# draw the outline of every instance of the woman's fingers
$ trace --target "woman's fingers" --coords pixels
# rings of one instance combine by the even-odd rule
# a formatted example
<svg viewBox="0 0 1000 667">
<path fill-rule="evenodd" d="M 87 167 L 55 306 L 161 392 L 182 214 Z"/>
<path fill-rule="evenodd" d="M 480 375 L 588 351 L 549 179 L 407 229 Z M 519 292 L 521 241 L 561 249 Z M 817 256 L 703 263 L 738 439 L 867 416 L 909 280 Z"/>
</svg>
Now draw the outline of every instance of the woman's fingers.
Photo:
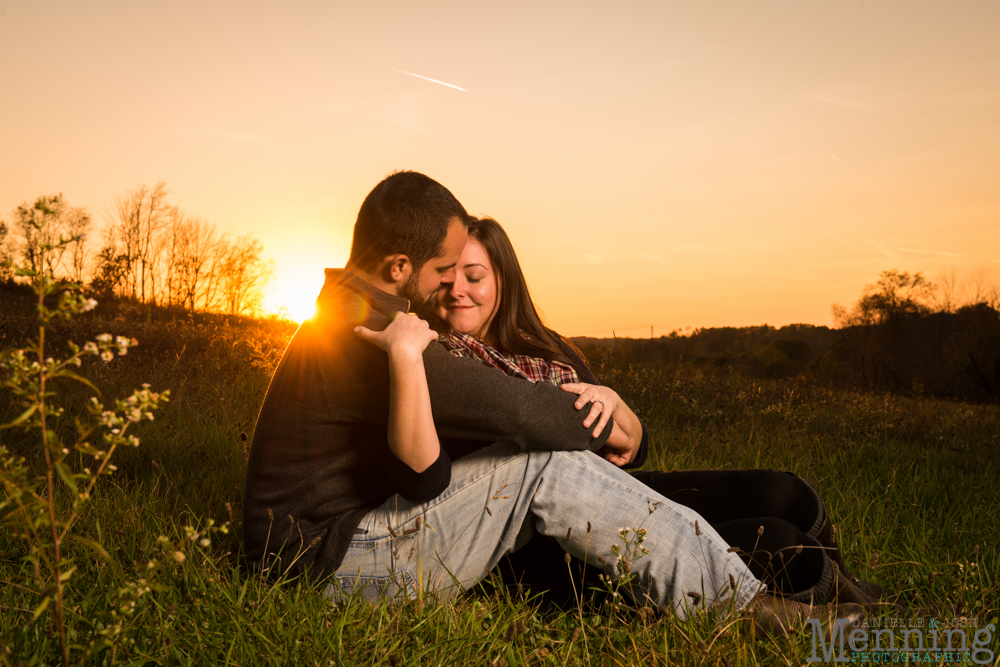
<svg viewBox="0 0 1000 667">
<path fill-rule="evenodd" d="M 376 336 L 376 332 L 374 332 L 366 327 L 358 325 L 354 329 L 354 333 L 363 339 L 372 342 Z"/>
<path fill-rule="evenodd" d="M 410 350 L 414 352 L 422 352 L 429 343 L 437 339 L 437 333 L 430 329 L 428 323 L 413 314 L 399 312 L 393 318 L 389 325 L 382 331 L 374 331 L 363 326 L 355 327 L 354 332 L 360 337 L 388 352 Z"/>
<path fill-rule="evenodd" d="M 560 388 L 568 392 L 578 394 L 579 398 L 574 405 L 577 410 L 582 409 L 587 403 L 600 399 L 596 386 L 585 383 L 563 383 Z"/>
<path fill-rule="evenodd" d="M 596 427 L 593 433 L 593 437 L 596 438 L 602 433 L 612 415 L 612 410 L 602 405 L 602 411 Z"/>
</svg>

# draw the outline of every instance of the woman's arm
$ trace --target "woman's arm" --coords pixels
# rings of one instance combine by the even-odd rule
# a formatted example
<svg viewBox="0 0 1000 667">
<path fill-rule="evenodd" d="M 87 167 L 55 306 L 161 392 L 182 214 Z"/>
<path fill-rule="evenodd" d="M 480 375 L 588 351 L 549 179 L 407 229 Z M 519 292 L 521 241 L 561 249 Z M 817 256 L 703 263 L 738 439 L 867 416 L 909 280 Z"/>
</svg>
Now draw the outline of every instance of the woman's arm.
<svg viewBox="0 0 1000 667">
<path fill-rule="evenodd" d="M 583 383 L 566 383 L 559 386 L 566 391 L 579 395 L 574 407 L 579 410 L 583 408 L 587 403 L 591 403 L 591 411 L 583 423 L 584 427 L 589 427 L 597 421 L 593 436 L 598 438 L 610 418 L 614 420 L 614 426 L 604 449 L 600 452 L 609 461 L 619 466 L 625 465 L 634 460 L 639 451 L 642 438 L 642 426 L 638 418 L 634 413 L 615 391 L 606 386 Z"/>
<path fill-rule="evenodd" d="M 361 326 L 355 328 L 356 334 L 387 352 L 389 362 L 390 382 L 388 440 L 390 448 L 397 458 L 418 474 L 430 467 L 440 457 L 440 444 L 434 425 L 422 354 L 429 343 L 437 339 L 437 334 L 429 329 L 428 324 L 414 314 L 398 313 L 384 331 L 376 332 Z"/>
</svg>

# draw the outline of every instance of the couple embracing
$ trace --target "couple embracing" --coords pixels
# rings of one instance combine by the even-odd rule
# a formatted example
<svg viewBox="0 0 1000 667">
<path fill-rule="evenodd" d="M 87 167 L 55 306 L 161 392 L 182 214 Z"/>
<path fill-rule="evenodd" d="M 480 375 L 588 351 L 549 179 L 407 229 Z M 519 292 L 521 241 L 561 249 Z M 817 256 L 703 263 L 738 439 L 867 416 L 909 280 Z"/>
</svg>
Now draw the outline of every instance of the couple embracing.
<svg viewBox="0 0 1000 667">
<path fill-rule="evenodd" d="M 794 620 L 808 617 L 860 619 L 882 596 L 878 587 L 851 576 L 837 547 L 823 501 L 808 483 L 789 473 L 767 470 L 626 472 L 643 464 L 649 444 L 645 426 L 611 388 L 601 386 L 574 347 L 540 321 L 509 239 L 495 220 L 472 218 L 444 186 L 417 172 L 395 172 L 376 186 L 360 206 L 347 267 L 327 270 L 315 317 L 303 323 L 290 342 L 272 378 L 257 421 L 249 457 L 244 496 L 244 549 L 249 563 L 275 573 L 308 574 L 334 601 L 355 594 L 374 600 L 423 595 L 450 597 L 482 580 L 509 553 L 547 543 L 615 578 L 621 557 L 633 578 L 627 590 L 637 603 L 667 607 L 680 616 L 716 605 L 747 612 L 756 623 L 780 632 Z"/>
</svg>

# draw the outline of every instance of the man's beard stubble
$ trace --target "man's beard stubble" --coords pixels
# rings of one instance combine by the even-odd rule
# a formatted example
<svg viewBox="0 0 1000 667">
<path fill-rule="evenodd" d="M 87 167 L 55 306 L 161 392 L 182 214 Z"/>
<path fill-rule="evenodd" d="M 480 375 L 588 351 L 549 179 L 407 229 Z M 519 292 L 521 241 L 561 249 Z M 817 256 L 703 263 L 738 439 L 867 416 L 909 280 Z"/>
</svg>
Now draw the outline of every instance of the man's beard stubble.
<svg viewBox="0 0 1000 667">
<path fill-rule="evenodd" d="M 435 312 L 437 304 L 437 291 L 433 292 L 429 297 L 423 298 L 420 293 L 416 274 L 413 274 L 401 288 L 398 293 L 410 301 L 410 312 L 414 313 L 429 323 L 432 329 L 440 332 L 447 331 L 447 323 L 441 320 Z"/>
<path fill-rule="evenodd" d="M 433 318 L 433 313 L 436 302 L 436 292 L 432 293 L 429 297 L 425 298 L 421 296 L 418 283 L 418 272 L 413 272 L 397 293 L 410 301 L 410 311 L 427 320 L 429 316 Z"/>
</svg>

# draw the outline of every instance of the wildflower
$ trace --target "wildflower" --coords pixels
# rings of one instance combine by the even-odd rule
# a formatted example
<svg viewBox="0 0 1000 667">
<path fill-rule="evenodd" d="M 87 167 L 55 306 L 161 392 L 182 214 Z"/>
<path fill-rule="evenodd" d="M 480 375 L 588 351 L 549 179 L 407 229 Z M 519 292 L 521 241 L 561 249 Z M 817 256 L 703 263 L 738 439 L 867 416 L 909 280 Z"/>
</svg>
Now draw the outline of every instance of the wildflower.
<svg viewBox="0 0 1000 667">
<path fill-rule="evenodd" d="M 180 551 L 175 551 L 172 555 L 173 559 L 178 563 L 184 562 L 186 558 L 184 554 Z"/>
<path fill-rule="evenodd" d="M 105 351 L 101 353 L 101 357 L 102 361 L 106 362 L 110 362 L 113 358 L 114 356 L 113 352 L 109 351 Z"/>
<path fill-rule="evenodd" d="M 111 342 L 112 338 L 111 334 L 107 333 L 102 333 L 95 337 L 98 342 L 106 343 Z"/>
<path fill-rule="evenodd" d="M 98 302 L 92 298 L 90 299 L 85 299 L 81 304 L 81 308 L 82 312 L 88 312 L 92 310 L 97 306 Z"/>
</svg>

